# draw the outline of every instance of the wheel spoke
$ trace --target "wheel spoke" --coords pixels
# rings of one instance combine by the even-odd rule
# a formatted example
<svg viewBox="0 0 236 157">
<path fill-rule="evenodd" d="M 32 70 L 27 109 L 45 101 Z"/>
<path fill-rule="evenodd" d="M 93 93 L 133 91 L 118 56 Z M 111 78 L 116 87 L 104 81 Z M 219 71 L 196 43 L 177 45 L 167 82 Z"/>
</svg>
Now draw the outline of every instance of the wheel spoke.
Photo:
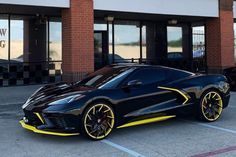
<svg viewBox="0 0 236 157">
<path fill-rule="evenodd" d="M 221 104 L 216 103 L 215 104 L 215 105 L 221 108 L 223 107 L 220 105 Z"/>
<path fill-rule="evenodd" d="M 86 126 L 91 127 L 92 127 L 92 125 L 86 124 Z"/>
<path fill-rule="evenodd" d="M 103 112 L 105 113 L 109 111 L 111 110 L 109 109 L 108 109 Z"/>
<path fill-rule="evenodd" d="M 95 115 L 95 106 L 93 109 L 93 115 Z"/>
<path fill-rule="evenodd" d="M 213 108 L 212 111 L 211 111 L 213 119 L 216 117 L 216 112 Z"/>
<path fill-rule="evenodd" d="M 218 94 L 215 93 L 212 98 L 213 98 Z"/>
<path fill-rule="evenodd" d="M 209 93 L 208 99 L 210 100 L 211 97 L 211 93 Z"/>
<path fill-rule="evenodd" d="M 111 124 L 108 122 L 106 123 L 108 124 L 109 128 L 112 128 Z"/>
<path fill-rule="evenodd" d="M 88 120 L 92 120 L 92 119 L 89 114 L 86 116 L 90 119 Z"/>
<path fill-rule="evenodd" d="M 206 115 L 209 114 L 209 109 L 205 109 L 207 110 L 203 113 Z"/>
<path fill-rule="evenodd" d="M 101 105 L 100 109 L 99 107 L 99 113 L 101 111 L 104 105 Z"/>
<path fill-rule="evenodd" d="M 107 116 L 107 118 L 113 119 L 115 118 L 111 116 Z"/>
<path fill-rule="evenodd" d="M 218 116 L 220 114 L 219 111 L 219 109 L 215 108 L 214 109 L 214 110 Z"/>
</svg>

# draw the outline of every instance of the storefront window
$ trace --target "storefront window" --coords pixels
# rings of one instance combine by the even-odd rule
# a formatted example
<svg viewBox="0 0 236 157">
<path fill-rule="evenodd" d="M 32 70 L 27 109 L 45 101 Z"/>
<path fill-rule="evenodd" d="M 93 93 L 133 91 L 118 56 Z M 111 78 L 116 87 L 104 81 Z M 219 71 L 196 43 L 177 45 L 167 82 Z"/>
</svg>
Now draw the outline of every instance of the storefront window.
<svg viewBox="0 0 236 157">
<path fill-rule="evenodd" d="M 11 62 L 17 63 L 19 62 L 23 62 L 23 49 L 24 43 L 23 32 L 24 32 L 23 20 L 17 20 L 11 19 L 10 30 L 11 28 L 10 39 L 11 39 L 10 52 L 11 52 L 10 55 Z"/>
<path fill-rule="evenodd" d="M 102 24 L 104 23 L 100 24 L 94 24 L 94 30 L 97 31 L 107 31 L 107 24 Z"/>
<path fill-rule="evenodd" d="M 180 27 L 168 26 L 167 29 L 168 46 L 168 59 L 182 59 L 183 57 L 183 32 L 182 27 Z"/>
<path fill-rule="evenodd" d="M 143 26 L 142 29 L 142 59 L 146 59 L 147 57 L 147 52 L 146 39 L 146 26 Z"/>
<path fill-rule="evenodd" d="M 113 63 L 113 56 L 112 58 L 113 54 L 113 45 L 112 47 L 113 40 L 112 42 L 113 38 L 112 28 L 113 29 L 111 22 L 109 25 L 109 33 L 108 31 L 109 35 L 109 50 L 108 48 L 109 54 L 109 62 L 110 64 Z"/>
<path fill-rule="evenodd" d="M 139 26 L 140 26 L 139 22 L 116 22 L 115 25 L 115 62 L 132 62 L 130 61 L 138 62 L 138 61 L 140 57 L 140 41 L 139 43 L 140 37 L 140 30 Z"/>
<path fill-rule="evenodd" d="M 141 32 L 140 26 L 141 22 L 137 21 L 122 21 L 116 20 L 113 22 L 109 22 L 109 24 L 108 25 L 106 21 L 103 21 L 95 20 L 94 28 L 95 34 L 98 32 L 102 32 L 107 33 L 109 39 L 105 38 L 107 41 L 103 40 L 103 41 L 108 42 L 108 63 L 111 64 L 113 63 L 113 58 L 115 63 L 130 62 L 139 62 L 139 61 L 141 57 L 141 49 L 142 51 L 142 58 L 144 62 L 146 58 L 147 49 L 146 42 L 146 27 L 144 24 L 142 27 L 142 34 L 141 34 L 140 30 Z M 97 42 L 95 41 L 95 47 L 96 49 L 97 47 Z M 141 38 L 142 38 L 142 43 L 139 42 Z M 140 38 L 140 34 L 142 37 Z M 95 38 L 96 41 L 96 35 Z M 114 42 L 113 40 L 114 37 Z"/>
<path fill-rule="evenodd" d="M 62 26 L 61 22 L 55 21 L 50 21 L 49 24 L 49 60 L 52 61 L 61 61 L 62 59 Z"/>
<path fill-rule="evenodd" d="M 234 23 L 234 59 L 236 63 L 236 23 Z"/>
<path fill-rule="evenodd" d="M 204 26 L 197 26 L 199 27 L 194 27 L 192 28 L 193 36 L 192 34 L 193 40 L 193 58 L 203 58 L 205 55 L 205 31 Z"/>
<path fill-rule="evenodd" d="M 8 61 L 8 34 L 9 33 L 8 30 L 9 32 L 8 27 L 8 16 L 6 15 L 0 15 L 0 63 L 7 63 Z"/>
</svg>

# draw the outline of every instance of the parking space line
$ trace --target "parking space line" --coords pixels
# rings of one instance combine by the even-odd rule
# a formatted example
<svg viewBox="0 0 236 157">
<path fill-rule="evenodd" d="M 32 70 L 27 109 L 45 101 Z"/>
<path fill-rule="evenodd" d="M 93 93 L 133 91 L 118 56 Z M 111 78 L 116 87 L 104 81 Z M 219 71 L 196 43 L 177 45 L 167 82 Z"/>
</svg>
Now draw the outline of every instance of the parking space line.
<svg viewBox="0 0 236 157">
<path fill-rule="evenodd" d="M 236 131 L 234 130 L 229 129 L 216 126 L 202 123 L 197 123 L 197 125 L 204 126 L 210 128 L 215 129 L 226 132 L 236 134 Z"/>
<path fill-rule="evenodd" d="M 122 151 L 127 153 L 132 156 L 137 157 L 145 157 L 145 156 L 134 151 L 129 149 L 117 144 L 112 142 L 108 140 L 102 140 L 101 142 L 111 146 Z"/>
<path fill-rule="evenodd" d="M 201 126 L 202 126 L 214 129 L 226 132 L 236 134 L 236 131 L 234 130 L 229 129 L 216 126 L 202 123 L 187 121 L 189 120 L 183 120 L 183 121 L 194 124 Z"/>
<path fill-rule="evenodd" d="M 18 105 L 23 105 L 25 103 L 23 102 L 16 102 L 14 103 L 6 103 L 0 104 L 0 106 L 5 106 Z"/>
</svg>

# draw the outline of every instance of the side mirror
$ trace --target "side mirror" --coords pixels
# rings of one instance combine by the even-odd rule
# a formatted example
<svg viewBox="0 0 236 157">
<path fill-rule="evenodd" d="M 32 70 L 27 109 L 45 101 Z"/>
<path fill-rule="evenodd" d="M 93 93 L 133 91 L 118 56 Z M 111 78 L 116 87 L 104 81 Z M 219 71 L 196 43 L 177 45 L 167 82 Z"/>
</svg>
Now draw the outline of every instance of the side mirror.
<svg viewBox="0 0 236 157">
<path fill-rule="evenodd" d="M 138 80 L 131 80 L 133 81 L 129 81 L 126 86 L 129 87 L 138 87 L 142 85 L 142 82 Z"/>
</svg>

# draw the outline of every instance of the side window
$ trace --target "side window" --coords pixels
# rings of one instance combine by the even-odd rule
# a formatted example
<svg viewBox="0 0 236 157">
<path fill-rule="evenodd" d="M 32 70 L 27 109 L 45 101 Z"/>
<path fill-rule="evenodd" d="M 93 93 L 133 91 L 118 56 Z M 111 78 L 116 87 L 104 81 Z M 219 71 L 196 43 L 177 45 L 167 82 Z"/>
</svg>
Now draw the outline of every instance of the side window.
<svg viewBox="0 0 236 157">
<path fill-rule="evenodd" d="M 188 77 L 192 74 L 190 73 L 183 72 L 179 70 L 175 70 L 169 69 L 170 70 L 166 70 L 166 74 L 168 79 L 168 81 L 173 81 L 178 80 L 183 78 Z"/>
<path fill-rule="evenodd" d="M 166 79 L 166 75 L 164 70 L 160 69 L 156 68 L 158 69 L 153 68 L 151 69 L 145 69 L 139 70 L 132 75 L 128 80 L 128 81 L 137 80 L 141 81 L 143 85 L 147 85 L 148 84 L 161 82 L 165 80 Z"/>
</svg>

